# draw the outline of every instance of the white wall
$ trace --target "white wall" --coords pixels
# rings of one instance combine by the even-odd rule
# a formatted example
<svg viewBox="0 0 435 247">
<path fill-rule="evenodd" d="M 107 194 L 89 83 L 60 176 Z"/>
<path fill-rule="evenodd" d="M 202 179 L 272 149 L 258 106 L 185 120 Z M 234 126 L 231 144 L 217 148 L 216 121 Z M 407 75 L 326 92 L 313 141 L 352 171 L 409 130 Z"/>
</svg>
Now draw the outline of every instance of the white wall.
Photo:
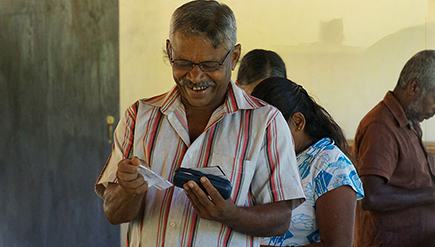
<svg viewBox="0 0 435 247">
<path fill-rule="evenodd" d="M 242 55 L 254 48 L 270 49 L 280 53 L 287 65 L 289 78 L 302 85 L 328 110 L 343 128 L 348 139 L 352 139 L 360 119 L 385 95 L 386 91 L 394 88 L 400 71 L 406 61 L 418 51 L 426 48 L 435 49 L 435 26 L 433 14 L 435 10 L 433 0 L 367 0 L 363 1 L 349 0 L 272 0 L 268 1 L 256 0 L 229 0 L 225 2 L 234 10 L 238 24 L 238 38 L 242 46 Z M 175 0 L 147 1 L 131 0 L 120 2 L 120 83 L 121 113 L 138 98 L 148 97 L 165 92 L 174 85 L 170 66 L 164 56 L 164 44 L 168 36 L 169 22 L 172 12 L 185 1 Z M 425 141 L 435 141 L 435 132 L 434 119 L 423 123 Z"/>
<path fill-rule="evenodd" d="M 371 108 L 383 98 L 387 90 L 392 90 L 396 84 L 401 68 L 412 55 L 423 49 L 435 49 L 435 0 L 299 0 L 228 0 L 223 2 L 229 5 L 235 13 L 238 26 L 238 39 L 242 46 L 242 55 L 254 48 L 271 49 L 281 55 L 286 63 L 289 78 L 305 87 L 331 114 L 343 128 L 348 139 L 353 139 L 355 131 L 360 120 Z M 186 1 L 176 0 L 120 0 L 120 106 L 122 112 L 139 98 L 148 97 L 165 92 L 174 85 L 170 66 L 165 60 L 163 51 L 169 30 L 169 22 L 172 12 Z M 435 141 L 435 120 L 431 119 L 422 123 L 425 141 Z M 233 79 L 237 78 L 234 72 Z"/>
</svg>

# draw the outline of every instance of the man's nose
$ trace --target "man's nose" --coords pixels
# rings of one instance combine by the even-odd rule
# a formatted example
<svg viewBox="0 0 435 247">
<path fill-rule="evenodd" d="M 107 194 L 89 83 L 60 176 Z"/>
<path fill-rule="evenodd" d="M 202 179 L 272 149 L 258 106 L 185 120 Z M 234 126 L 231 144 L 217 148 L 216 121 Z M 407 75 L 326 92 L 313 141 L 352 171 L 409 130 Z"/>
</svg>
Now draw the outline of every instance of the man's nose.
<svg viewBox="0 0 435 247">
<path fill-rule="evenodd" d="M 205 73 L 200 69 L 199 65 L 194 65 L 193 67 L 188 73 L 186 77 L 188 79 L 192 82 L 195 83 L 199 82 L 203 80 L 205 76 Z"/>
</svg>

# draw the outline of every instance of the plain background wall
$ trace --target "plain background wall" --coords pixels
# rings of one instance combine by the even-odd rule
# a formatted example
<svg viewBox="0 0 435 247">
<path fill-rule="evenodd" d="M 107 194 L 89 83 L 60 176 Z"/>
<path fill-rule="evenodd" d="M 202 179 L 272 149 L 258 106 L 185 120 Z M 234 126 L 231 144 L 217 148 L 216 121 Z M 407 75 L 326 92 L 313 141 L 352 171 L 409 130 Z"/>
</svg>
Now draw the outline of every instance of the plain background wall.
<svg viewBox="0 0 435 247">
<path fill-rule="evenodd" d="M 242 46 L 242 56 L 251 50 L 257 48 L 273 50 L 282 56 L 287 66 L 288 78 L 304 86 L 307 90 L 320 104 L 326 108 L 345 131 L 347 139 L 352 140 L 359 122 L 364 115 L 380 101 L 388 90 L 392 90 L 396 84 L 400 71 L 407 60 L 418 51 L 425 49 L 435 49 L 435 0 L 325 0 L 228 0 L 223 2 L 230 6 L 236 17 L 238 28 L 238 41 Z M 141 0 L 120 0 L 120 111 L 122 115 L 126 108 L 140 98 L 149 97 L 168 91 L 175 85 L 170 65 L 164 56 L 165 41 L 168 37 L 171 14 L 178 7 L 188 1 L 178 0 L 145 1 Z M 435 142 L 435 119 L 422 122 L 424 133 L 424 141 Z M 237 74 L 238 66 L 233 74 L 234 81 Z M 124 232 L 120 237 L 126 237 Z"/>
<path fill-rule="evenodd" d="M 396 84 L 400 71 L 407 60 L 414 54 L 423 49 L 435 49 L 435 0 L 368 0 L 364 1 L 348 0 L 272 0 L 268 1 L 254 0 L 229 0 L 223 2 L 230 6 L 235 14 L 238 26 L 238 41 L 242 46 L 242 55 L 255 48 L 270 49 L 281 55 L 286 63 L 289 78 L 305 87 L 310 94 L 323 106 L 328 110 L 345 131 L 347 139 L 353 139 L 359 121 L 371 108 L 383 98 L 387 90 L 392 90 Z M 168 37 L 170 19 L 172 12 L 186 1 L 178 0 L 144 1 L 140 0 L 120 1 L 120 105 L 121 113 L 137 99 L 156 95 L 171 89 L 174 84 L 170 66 L 165 57 L 164 50 L 165 41 Z M 435 141 L 435 120 L 431 119 L 422 123 L 425 141 Z M 232 78 L 236 79 L 237 67 Z"/>
</svg>

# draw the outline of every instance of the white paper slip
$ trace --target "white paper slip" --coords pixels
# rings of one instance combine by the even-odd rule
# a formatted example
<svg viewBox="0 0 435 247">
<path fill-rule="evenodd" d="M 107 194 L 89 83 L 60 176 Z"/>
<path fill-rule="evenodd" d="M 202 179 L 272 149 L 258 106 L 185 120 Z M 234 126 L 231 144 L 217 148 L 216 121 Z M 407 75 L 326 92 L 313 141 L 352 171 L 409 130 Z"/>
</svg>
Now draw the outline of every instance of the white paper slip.
<svg viewBox="0 0 435 247">
<path fill-rule="evenodd" d="M 145 181 L 147 181 L 148 185 L 148 187 L 153 187 L 154 185 L 157 189 L 162 190 L 166 189 L 172 186 L 173 186 L 173 184 L 164 178 L 157 174 L 153 171 L 144 166 L 140 165 L 139 166 L 140 169 L 139 174 L 141 174 L 143 176 Z"/>
</svg>

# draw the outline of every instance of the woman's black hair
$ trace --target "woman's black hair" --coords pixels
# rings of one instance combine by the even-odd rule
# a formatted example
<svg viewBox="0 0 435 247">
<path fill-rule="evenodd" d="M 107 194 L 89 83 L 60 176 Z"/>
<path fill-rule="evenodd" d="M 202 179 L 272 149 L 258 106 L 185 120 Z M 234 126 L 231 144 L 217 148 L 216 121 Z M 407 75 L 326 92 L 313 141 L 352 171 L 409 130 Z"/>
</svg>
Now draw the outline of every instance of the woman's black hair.
<svg viewBox="0 0 435 247">
<path fill-rule="evenodd" d="M 288 123 L 294 113 L 299 112 L 303 114 L 306 120 L 305 129 L 306 133 L 311 137 L 316 140 L 326 137 L 331 138 L 335 143 L 345 154 L 349 156 L 348 145 L 342 130 L 332 117 L 322 106 L 318 105 L 312 97 L 308 95 L 307 91 L 301 86 L 288 79 L 279 77 L 272 77 L 264 80 L 255 87 L 251 95 L 256 97 L 274 106 L 280 110 Z"/>
<path fill-rule="evenodd" d="M 254 49 L 247 53 L 241 60 L 237 76 L 237 80 L 240 85 L 248 85 L 252 83 L 256 82 L 262 79 L 270 77 L 286 77 L 286 69 L 285 64 L 283 60 L 276 52 L 268 50 L 258 49 Z"/>
</svg>

